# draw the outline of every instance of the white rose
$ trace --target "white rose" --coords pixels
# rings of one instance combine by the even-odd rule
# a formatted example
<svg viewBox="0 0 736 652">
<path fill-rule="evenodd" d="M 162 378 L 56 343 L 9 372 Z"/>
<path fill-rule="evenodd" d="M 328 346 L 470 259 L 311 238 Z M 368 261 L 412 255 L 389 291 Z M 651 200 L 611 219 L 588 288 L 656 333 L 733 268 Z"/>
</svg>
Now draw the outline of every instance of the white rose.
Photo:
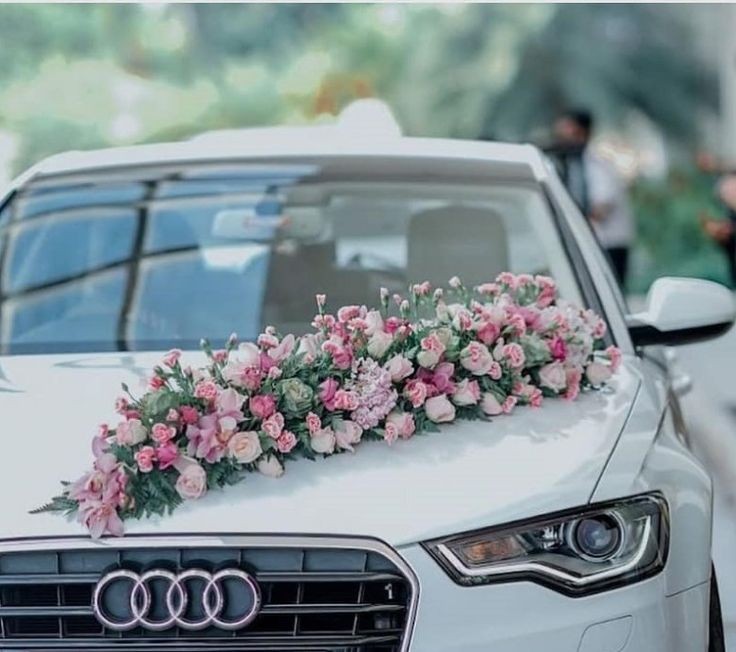
<svg viewBox="0 0 736 652">
<path fill-rule="evenodd" d="M 175 485 L 176 490 L 181 497 L 186 500 L 192 500 L 197 499 L 205 493 L 206 489 L 206 472 L 197 462 L 190 461 L 182 469 Z"/>
<path fill-rule="evenodd" d="M 384 367 L 389 373 L 393 382 L 397 382 L 406 378 L 412 374 L 414 370 L 412 363 L 405 357 L 399 354 L 392 357 L 384 366 Z"/>
<path fill-rule="evenodd" d="M 436 423 L 452 422 L 455 418 L 455 408 L 445 395 L 438 395 L 427 400 L 424 405 L 424 408 L 428 418 Z"/>
<path fill-rule="evenodd" d="M 247 343 L 241 343 L 238 349 L 237 360 L 247 367 L 255 367 L 260 365 L 260 349 L 253 343 L 245 342 Z"/>
<path fill-rule="evenodd" d="M 503 411 L 502 406 L 493 393 L 488 392 L 483 394 L 480 404 L 481 408 L 486 415 L 491 416 L 500 415 Z"/>
<path fill-rule="evenodd" d="M 228 441 L 228 450 L 231 457 L 244 464 L 251 463 L 257 459 L 262 454 L 262 450 L 258 433 L 253 431 L 237 433 Z"/>
<path fill-rule="evenodd" d="M 282 476 L 284 472 L 284 468 L 278 459 L 272 455 L 271 457 L 262 459 L 258 461 L 257 466 L 259 472 L 267 476 L 276 478 Z"/>
<path fill-rule="evenodd" d="M 612 374 L 610 367 L 599 362 L 593 362 L 588 365 L 585 372 L 587 380 L 595 387 L 598 387 L 607 382 L 611 378 Z"/>
<path fill-rule="evenodd" d="M 480 396 L 480 390 L 477 381 L 471 381 L 468 379 L 464 379 L 459 383 L 457 384 L 452 396 L 453 402 L 457 405 L 464 406 L 475 405 L 478 403 Z"/>
<path fill-rule="evenodd" d="M 540 386 L 548 388 L 556 392 L 562 391 L 567 386 L 567 379 L 565 369 L 561 362 L 557 361 L 545 365 L 539 369 Z"/>
<path fill-rule="evenodd" d="M 376 310 L 371 310 L 366 315 L 365 320 L 367 324 L 367 327 L 365 331 L 368 336 L 372 336 L 377 333 L 383 332 L 384 322 L 380 312 Z"/>
<path fill-rule="evenodd" d="M 354 451 L 353 446 L 361 442 L 363 429 L 358 424 L 350 420 L 340 420 L 335 422 L 334 429 L 337 447 L 345 450 Z"/>
<path fill-rule="evenodd" d="M 141 443 L 146 440 L 148 436 L 148 432 L 139 419 L 131 419 L 120 423 L 116 430 L 116 442 L 121 445 L 132 446 Z"/>
<path fill-rule="evenodd" d="M 377 331 L 369 338 L 367 346 L 368 353 L 375 358 L 382 358 L 393 342 L 393 338 L 391 334 L 380 331 Z"/>
<path fill-rule="evenodd" d="M 435 367 L 438 363 L 440 359 L 440 355 L 438 352 L 430 350 L 421 350 L 417 355 L 417 361 L 420 366 L 424 368 L 431 369 Z"/>
<path fill-rule="evenodd" d="M 311 447 L 316 453 L 327 454 L 333 453 L 335 449 L 336 439 L 335 435 L 331 428 L 327 427 L 319 430 L 310 436 L 310 443 Z"/>
</svg>

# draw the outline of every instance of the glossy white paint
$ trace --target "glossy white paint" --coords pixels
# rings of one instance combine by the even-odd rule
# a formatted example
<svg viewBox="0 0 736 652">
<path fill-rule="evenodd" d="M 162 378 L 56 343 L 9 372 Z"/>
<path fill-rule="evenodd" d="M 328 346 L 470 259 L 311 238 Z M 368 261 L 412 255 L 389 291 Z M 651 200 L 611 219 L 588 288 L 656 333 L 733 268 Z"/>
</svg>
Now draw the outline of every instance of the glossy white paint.
<svg viewBox="0 0 736 652">
<path fill-rule="evenodd" d="M 654 281 L 647 295 L 647 306 L 644 312 L 631 315 L 630 320 L 651 326 L 662 332 L 666 332 L 707 327 L 733 323 L 736 313 L 733 295 L 730 290 L 720 284 L 705 280 L 686 278 L 664 277 Z"/>
<path fill-rule="evenodd" d="M 369 535 L 400 545 L 587 503 L 623 427 L 640 383 L 639 375 L 627 365 L 607 391 L 587 394 L 577 401 L 549 400 L 543 410 L 519 409 L 512 418 L 497 417 L 491 422 L 463 422 L 443 428 L 442 432 L 397 443 L 391 449 L 381 443 L 364 443 L 355 455 L 343 455 L 315 462 L 301 461 L 290 464 L 285 476 L 277 480 L 255 475 L 239 485 L 183 507 L 162 522 L 154 519 L 130 523 L 130 533 L 316 533 Z M 114 418 L 112 403 L 121 382 L 127 382 L 134 392 L 145 372 L 158 360 L 157 354 L 110 354 L 95 356 L 20 356 L 0 359 L 0 369 L 7 380 L 0 386 L 0 410 L 4 422 L 25 429 L 38 439 L 38 455 L 29 455 L 26 433 L 6 438 L 3 458 L 10 462 L 0 475 L 0 495 L 10 495 L 19 487 L 24 487 L 13 503 L 4 507 L 7 517 L 0 522 L 0 537 L 80 534 L 79 525 L 52 515 L 27 515 L 28 510 L 45 502 L 58 488 L 59 479 L 74 479 L 90 464 L 89 444 L 99 422 Z M 46 416 L 37 423 L 39 404 Z"/>
</svg>

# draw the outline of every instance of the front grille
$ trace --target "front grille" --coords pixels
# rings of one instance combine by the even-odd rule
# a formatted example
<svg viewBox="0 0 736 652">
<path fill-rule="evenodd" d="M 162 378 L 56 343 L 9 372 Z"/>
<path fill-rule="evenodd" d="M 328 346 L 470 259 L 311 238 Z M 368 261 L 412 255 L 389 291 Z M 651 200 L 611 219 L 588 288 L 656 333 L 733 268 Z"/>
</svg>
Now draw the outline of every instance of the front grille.
<svg viewBox="0 0 736 652">
<path fill-rule="evenodd" d="M 4 553 L 0 547 L 0 649 L 27 650 L 83 649 L 88 650 L 134 649 L 140 651 L 169 648 L 191 652 L 221 650 L 328 652 L 400 652 L 406 649 L 416 601 L 416 587 L 407 565 L 384 544 L 363 539 L 301 539 L 292 546 L 289 539 L 257 540 L 229 537 L 213 539 L 182 540 L 168 539 L 166 543 L 139 538 L 95 544 L 87 540 L 62 540 L 62 545 L 25 550 L 17 546 Z M 176 627 L 154 632 L 139 627 L 123 632 L 107 629 L 98 622 L 91 605 L 95 584 L 108 572 L 122 567 L 140 574 L 153 567 L 178 572 L 195 567 L 212 573 L 223 568 L 239 568 L 253 575 L 261 589 L 262 605 L 257 618 L 243 629 L 232 631 L 211 627 L 195 632 Z"/>
</svg>

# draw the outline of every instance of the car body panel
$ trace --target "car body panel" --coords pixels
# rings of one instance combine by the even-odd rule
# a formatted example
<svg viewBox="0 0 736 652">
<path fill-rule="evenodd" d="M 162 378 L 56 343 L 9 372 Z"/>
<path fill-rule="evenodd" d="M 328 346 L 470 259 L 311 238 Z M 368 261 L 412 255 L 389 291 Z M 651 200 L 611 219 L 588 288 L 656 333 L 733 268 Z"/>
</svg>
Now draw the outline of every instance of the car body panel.
<svg viewBox="0 0 736 652">
<path fill-rule="evenodd" d="M 365 443 L 355 455 L 346 454 L 315 462 L 304 460 L 292 463 L 281 480 L 254 475 L 240 485 L 212 493 L 196 503 L 185 505 L 169 517 L 129 523 L 129 533 L 311 533 L 369 535 L 400 545 L 587 503 L 629 415 L 630 407 L 641 382 L 635 366 L 624 366 L 607 390 L 585 393 L 575 402 L 550 398 L 542 409 L 519 408 L 512 417 L 498 417 L 490 421 L 462 422 L 441 428 L 443 432 L 396 443 L 391 449 L 381 442 Z M 123 381 L 135 392 L 160 355 L 147 353 L 8 357 L 0 360 L 4 381 L 0 388 L 0 411 L 5 422 L 29 431 L 6 439 L 4 455 L 7 465 L 0 477 L 0 494 L 9 495 L 23 486 L 11 514 L 0 522 L 0 537 L 79 534 L 79 525 L 52 515 L 28 515 L 27 511 L 42 504 L 59 490 L 58 479 L 74 479 L 89 465 L 89 446 L 97 424 L 114 418 L 112 403 Z M 38 454 L 29 454 L 29 436 L 37 438 Z"/>
</svg>

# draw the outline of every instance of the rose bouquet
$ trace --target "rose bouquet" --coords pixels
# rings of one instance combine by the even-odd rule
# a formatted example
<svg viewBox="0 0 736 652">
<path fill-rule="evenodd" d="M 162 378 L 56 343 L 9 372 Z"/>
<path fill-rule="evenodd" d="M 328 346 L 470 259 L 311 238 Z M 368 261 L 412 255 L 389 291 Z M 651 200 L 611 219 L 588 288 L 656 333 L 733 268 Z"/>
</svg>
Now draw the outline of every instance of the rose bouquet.
<svg viewBox="0 0 736 652">
<path fill-rule="evenodd" d="M 93 441 L 94 467 L 39 510 L 75 514 L 93 536 L 122 535 L 124 519 L 169 513 L 185 501 L 196 500 L 210 490 L 237 483 L 253 471 L 278 478 L 287 462 L 353 451 L 362 440 L 384 440 L 388 445 L 459 419 L 483 419 L 511 413 L 518 405 L 540 406 L 545 397 L 561 396 L 572 401 L 582 389 L 602 387 L 621 362 L 618 349 L 604 344 L 606 323 L 595 313 L 558 300 L 555 283 L 548 277 L 502 273 L 495 281 L 470 290 L 454 277 L 448 290 L 432 289 L 428 282 L 411 286 L 408 299 L 382 290 L 379 310 L 356 305 L 341 307 L 335 315 L 326 311 L 324 295 L 318 295 L 314 332 L 300 337 L 280 336 L 270 327 L 254 343 L 239 343 L 233 335 L 221 351 L 202 343 L 209 363 L 199 370 L 181 365 L 179 350 L 170 351 L 153 371 L 146 394 L 135 399 L 124 385 L 125 395 L 117 399 L 116 410 L 121 419 L 114 429 L 103 424 Z"/>
</svg>

